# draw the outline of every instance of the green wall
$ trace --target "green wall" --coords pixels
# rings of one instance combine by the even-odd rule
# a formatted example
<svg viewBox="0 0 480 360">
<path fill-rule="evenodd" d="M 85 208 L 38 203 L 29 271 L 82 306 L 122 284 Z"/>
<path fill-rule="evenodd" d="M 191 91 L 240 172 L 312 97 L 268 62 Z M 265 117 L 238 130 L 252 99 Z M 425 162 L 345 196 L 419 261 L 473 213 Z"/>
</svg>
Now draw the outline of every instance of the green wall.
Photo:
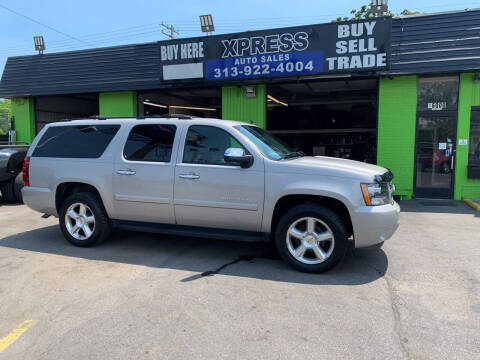
<svg viewBox="0 0 480 360">
<path fill-rule="evenodd" d="M 35 123 L 35 114 L 34 99 L 31 97 L 18 97 L 12 99 L 12 115 L 14 118 L 17 142 L 25 142 L 30 144 L 33 140 L 36 134 Z"/>
<path fill-rule="evenodd" d="M 241 121 L 249 123 L 253 121 L 254 124 L 264 129 L 266 128 L 266 84 L 255 85 L 256 94 L 255 98 L 246 98 L 244 88 L 240 86 L 226 86 L 222 87 L 222 119 Z"/>
<path fill-rule="evenodd" d="M 133 117 L 137 117 L 137 93 L 134 91 L 121 91 L 119 92 L 105 92 L 99 94 L 99 115 L 102 116 Z"/>
<path fill-rule="evenodd" d="M 417 91 L 417 76 L 399 76 L 392 78 L 380 78 L 379 91 L 378 130 L 378 138 L 377 161 L 378 165 L 389 168 L 393 172 L 395 177 L 393 181 L 397 189 L 396 194 L 401 196 L 404 199 L 410 199 L 413 194 L 414 164 L 415 133 L 416 121 Z"/>
<path fill-rule="evenodd" d="M 459 200 L 463 198 L 480 198 L 480 179 L 468 179 L 467 173 L 468 155 L 468 146 L 458 146 L 458 139 L 469 139 L 471 108 L 473 106 L 480 106 L 480 82 L 474 82 L 474 73 L 466 73 L 460 75 L 459 103 L 458 112 L 457 140 L 455 182 L 455 190 L 454 195 L 455 199 Z"/>
</svg>

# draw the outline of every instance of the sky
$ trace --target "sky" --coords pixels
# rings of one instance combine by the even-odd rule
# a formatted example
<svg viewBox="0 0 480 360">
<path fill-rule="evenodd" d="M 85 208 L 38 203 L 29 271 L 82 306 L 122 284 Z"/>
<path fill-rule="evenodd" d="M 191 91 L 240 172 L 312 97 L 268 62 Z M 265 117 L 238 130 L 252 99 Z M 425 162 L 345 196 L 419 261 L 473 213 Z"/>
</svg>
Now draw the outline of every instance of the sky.
<svg viewBox="0 0 480 360">
<path fill-rule="evenodd" d="M 33 40 L 34 35 L 44 35 L 47 53 L 155 41 L 168 39 L 162 34 L 161 24 L 173 25 L 179 32 L 178 37 L 202 36 L 198 16 L 204 14 L 212 14 L 216 29 L 215 34 L 329 22 L 339 16 L 348 16 L 350 10 L 368 4 L 371 0 L 243 0 L 239 1 L 225 0 L 138 0 L 132 1 L 110 0 L 0 0 L 0 68 L 2 72 L 7 58 L 11 56 L 35 54 Z M 414 10 L 427 13 L 480 7 L 480 0 L 388 0 L 389 7 L 395 14 L 405 9 Z"/>
</svg>

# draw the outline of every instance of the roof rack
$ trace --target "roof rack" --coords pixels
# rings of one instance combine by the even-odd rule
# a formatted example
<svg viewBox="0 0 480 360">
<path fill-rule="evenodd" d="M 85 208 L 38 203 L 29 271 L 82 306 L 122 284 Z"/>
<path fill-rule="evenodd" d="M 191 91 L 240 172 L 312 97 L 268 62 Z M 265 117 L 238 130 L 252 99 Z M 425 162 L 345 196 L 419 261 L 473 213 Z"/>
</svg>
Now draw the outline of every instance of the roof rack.
<svg viewBox="0 0 480 360">
<path fill-rule="evenodd" d="M 133 117 L 131 116 L 97 116 L 99 115 L 90 116 L 82 118 L 71 118 L 61 119 L 61 121 L 85 120 L 99 120 L 122 119 L 132 119 L 143 120 L 149 118 L 160 118 L 183 119 L 194 119 L 195 117 L 190 115 L 178 114 L 166 114 L 162 115 L 158 115 L 140 116 Z"/>
<path fill-rule="evenodd" d="M 170 118 L 187 119 L 194 119 L 194 117 L 190 115 L 178 114 L 163 114 L 165 115 L 160 115 L 152 116 L 150 117 L 161 118 Z"/>
</svg>

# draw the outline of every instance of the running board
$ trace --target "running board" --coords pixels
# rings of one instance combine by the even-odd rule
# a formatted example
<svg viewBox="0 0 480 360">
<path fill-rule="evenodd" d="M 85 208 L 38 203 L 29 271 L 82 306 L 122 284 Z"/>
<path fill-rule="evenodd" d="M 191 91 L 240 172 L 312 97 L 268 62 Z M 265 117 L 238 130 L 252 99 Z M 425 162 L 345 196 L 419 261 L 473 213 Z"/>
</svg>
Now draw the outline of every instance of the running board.
<svg viewBox="0 0 480 360">
<path fill-rule="evenodd" d="M 149 223 L 141 222 L 117 220 L 112 220 L 112 224 L 116 228 L 123 230 L 158 233 L 170 235 L 196 237 L 223 240 L 227 240 L 247 242 L 270 242 L 270 234 L 266 233 L 212 228 L 164 224 Z"/>
</svg>

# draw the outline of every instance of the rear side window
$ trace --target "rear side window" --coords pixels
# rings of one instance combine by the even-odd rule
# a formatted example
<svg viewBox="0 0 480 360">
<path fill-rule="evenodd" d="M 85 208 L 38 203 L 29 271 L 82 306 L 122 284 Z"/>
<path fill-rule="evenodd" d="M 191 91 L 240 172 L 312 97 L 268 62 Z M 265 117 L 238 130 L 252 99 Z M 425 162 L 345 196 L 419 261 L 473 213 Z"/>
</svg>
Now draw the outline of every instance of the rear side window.
<svg viewBox="0 0 480 360">
<path fill-rule="evenodd" d="M 80 158 L 99 158 L 103 153 L 119 129 L 121 125 L 88 125 L 86 126 L 54 126 L 49 128 L 42 137 L 33 151 L 32 157 Z"/>
<path fill-rule="evenodd" d="M 164 162 L 170 162 L 173 144 L 176 130 L 176 125 L 151 124 L 153 125 L 138 125 L 132 128 L 124 148 L 124 155 L 125 159 L 133 161 Z"/>
</svg>

